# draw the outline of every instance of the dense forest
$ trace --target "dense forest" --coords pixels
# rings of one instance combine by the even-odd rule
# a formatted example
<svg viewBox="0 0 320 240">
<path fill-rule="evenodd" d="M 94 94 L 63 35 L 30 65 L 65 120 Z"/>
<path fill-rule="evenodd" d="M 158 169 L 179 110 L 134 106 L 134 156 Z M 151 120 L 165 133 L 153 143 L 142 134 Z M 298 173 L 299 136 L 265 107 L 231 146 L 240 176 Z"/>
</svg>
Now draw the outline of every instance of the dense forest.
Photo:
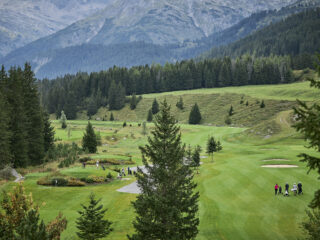
<svg viewBox="0 0 320 240">
<path fill-rule="evenodd" d="M 25 167 L 29 165 L 38 165 L 43 163 L 46 153 L 53 144 L 54 138 L 53 128 L 50 126 L 49 115 L 42 109 L 38 92 L 38 86 L 30 65 L 26 64 L 24 69 L 18 68 L 11 68 L 7 73 L 2 65 L 0 76 L 0 133 L 0 169 L 8 164 L 14 167 Z"/>
<path fill-rule="evenodd" d="M 203 59 L 227 56 L 234 57 L 242 56 L 244 54 L 249 54 L 257 57 L 262 56 L 278 55 L 281 56 L 285 55 L 298 56 L 293 58 L 293 64 L 300 65 L 299 68 L 309 67 L 313 66 L 315 58 L 312 56 L 315 52 L 320 50 L 320 46 L 319 42 L 320 36 L 320 8 L 316 8 L 289 17 L 282 21 L 271 25 L 263 29 L 258 31 L 251 35 L 229 45 L 216 48 L 214 48 L 200 57 Z"/>
<path fill-rule="evenodd" d="M 247 85 L 289 83 L 294 81 L 294 79 L 290 65 L 290 57 L 251 58 L 248 54 L 234 60 L 228 57 L 217 59 L 206 60 L 198 62 L 192 60 L 177 62 L 173 64 L 166 63 L 164 66 L 158 65 L 149 65 L 126 68 L 113 67 L 106 71 L 87 73 L 79 73 L 75 75 L 66 75 L 63 77 L 52 80 L 43 80 L 39 82 L 43 105 L 45 106 L 50 113 L 55 113 L 58 117 L 63 109 L 68 119 L 75 119 L 77 111 L 82 110 L 88 110 L 89 115 L 94 115 L 99 107 L 109 105 L 109 109 L 121 109 L 124 105 L 126 95 L 150 93 L 192 89 Z"/>
</svg>

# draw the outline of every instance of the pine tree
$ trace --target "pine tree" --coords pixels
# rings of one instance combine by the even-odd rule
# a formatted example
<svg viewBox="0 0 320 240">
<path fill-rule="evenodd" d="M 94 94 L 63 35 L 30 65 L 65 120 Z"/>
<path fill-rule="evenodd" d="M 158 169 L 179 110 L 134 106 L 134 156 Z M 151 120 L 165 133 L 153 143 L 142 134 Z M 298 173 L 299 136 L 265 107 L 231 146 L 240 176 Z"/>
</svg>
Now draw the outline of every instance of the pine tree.
<svg viewBox="0 0 320 240">
<path fill-rule="evenodd" d="M 86 150 L 90 153 L 96 153 L 97 149 L 97 142 L 96 135 L 92 126 L 90 122 L 89 120 L 86 128 L 86 132 L 84 134 L 82 141 L 82 147 L 85 152 Z"/>
<path fill-rule="evenodd" d="M 194 150 L 192 154 L 192 163 L 193 163 L 192 165 L 197 168 L 200 166 L 200 157 L 201 147 L 198 145 L 197 145 Z"/>
<path fill-rule="evenodd" d="M 249 104 L 247 100 L 245 105 L 248 106 Z"/>
<path fill-rule="evenodd" d="M 112 112 L 111 111 L 110 120 L 110 121 L 114 121 L 114 117 Z"/>
<path fill-rule="evenodd" d="M 77 212 L 81 215 L 76 221 L 78 232 L 76 233 L 81 239 L 90 240 L 94 240 L 106 237 L 113 229 L 109 226 L 113 223 L 104 219 L 107 209 L 103 209 L 103 205 L 98 205 L 102 199 L 96 200 L 93 192 L 90 196 L 89 206 L 82 205 L 83 210 Z"/>
<path fill-rule="evenodd" d="M 229 115 L 227 115 L 225 119 L 225 123 L 228 125 L 229 125 L 233 122 L 232 121 Z"/>
<path fill-rule="evenodd" d="M 217 141 L 216 144 L 216 148 L 217 152 L 221 151 L 223 148 L 220 141 Z"/>
<path fill-rule="evenodd" d="M 320 160 L 319 156 L 320 148 L 320 123 L 319 119 L 320 113 L 320 105 L 316 103 L 310 105 L 304 102 L 298 100 L 299 108 L 294 108 L 294 112 L 297 117 L 296 122 L 294 126 L 296 130 L 304 134 L 305 141 L 308 141 L 309 147 L 314 149 L 318 155 L 311 155 L 304 153 L 300 154 L 299 157 L 302 157 L 302 162 L 306 162 L 309 168 L 309 172 L 313 170 L 317 171 L 318 175 L 320 175 Z M 312 210 L 307 212 L 310 221 L 302 224 L 309 235 L 309 239 L 319 239 L 320 223 L 320 188 L 315 193 L 314 197 L 312 201 L 309 206 Z M 314 87 L 320 89 L 320 80 L 310 79 L 311 87 Z M 320 65 L 318 65 L 316 69 L 320 78 Z M 318 59 L 320 60 L 320 55 L 318 55 Z"/>
<path fill-rule="evenodd" d="M 9 112 L 10 119 L 9 128 L 12 134 L 10 141 L 11 143 L 10 148 L 13 158 L 13 167 L 25 167 L 29 164 L 28 153 L 28 141 L 26 141 L 28 135 L 27 130 L 28 124 L 26 124 L 28 120 L 26 114 L 24 106 L 23 79 L 23 74 L 21 69 L 10 68 L 9 75 L 6 87 L 7 87 L 7 96 L 8 102 L 10 106 L 10 114 Z"/>
<path fill-rule="evenodd" d="M 75 93 L 72 91 L 67 94 L 66 101 L 64 105 L 64 111 L 66 115 L 67 115 L 69 120 L 71 120 L 76 119 L 77 115 L 77 99 Z"/>
<path fill-rule="evenodd" d="M 179 100 L 176 104 L 176 107 L 180 109 L 181 110 L 183 110 L 184 106 L 183 100 L 181 96 Z"/>
<path fill-rule="evenodd" d="M 199 124 L 201 121 L 202 117 L 198 106 L 196 102 L 195 104 L 192 108 L 189 115 L 189 124 Z"/>
<path fill-rule="evenodd" d="M 67 128 L 67 118 L 63 110 L 61 112 L 60 122 L 61 124 L 61 128 L 63 129 Z"/>
<path fill-rule="evenodd" d="M 123 108 L 125 104 L 125 90 L 122 85 L 121 82 L 118 84 L 117 84 L 113 81 L 112 81 L 108 92 L 108 96 L 109 110 L 119 110 Z"/>
<path fill-rule="evenodd" d="M 229 116 L 231 116 L 235 113 L 234 112 L 232 104 L 228 112 Z"/>
<path fill-rule="evenodd" d="M 210 136 L 212 137 L 208 138 L 207 145 L 207 152 L 210 156 L 211 154 L 212 162 L 213 160 L 213 153 L 216 152 L 217 148 L 216 143 L 214 137 Z"/>
<path fill-rule="evenodd" d="M 142 133 L 144 136 L 147 135 L 148 131 L 147 129 L 146 122 L 143 122 L 142 125 Z"/>
<path fill-rule="evenodd" d="M 24 240 L 31 240 L 29 239 L 36 240 L 49 240 L 48 234 L 46 232 L 46 228 L 44 223 L 42 220 L 39 224 L 39 214 L 37 210 L 35 210 L 31 209 L 26 215 L 21 222 L 21 223 L 17 228 L 16 233 L 17 231 L 16 237 L 17 239 Z"/>
<path fill-rule="evenodd" d="M 159 105 L 156 99 L 155 98 L 152 104 L 152 109 L 151 107 L 152 114 L 157 114 L 159 111 Z"/>
<path fill-rule="evenodd" d="M 11 163 L 12 159 L 12 155 L 10 149 L 10 145 L 11 131 L 9 130 L 9 126 L 10 120 L 8 108 L 9 107 L 5 97 L 3 93 L 2 94 L 3 91 L 0 84 L 0 110 L 1 108 L 0 115 L 0 165 L 0 169 Z"/>
<path fill-rule="evenodd" d="M 54 143 L 54 133 L 55 135 L 54 127 L 51 126 L 51 123 L 49 118 L 49 114 L 46 112 L 44 112 L 43 115 L 43 119 L 44 127 L 43 131 L 44 141 L 44 149 L 46 153 L 53 145 Z"/>
<path fill-rule="evenodd" d="M 90 117 L 97 113 L 98 109 L 97 104 L 94 97 L 92 97 L 94 96 L 90 97 L 87 110 L 87 115 Z"/>
<path fill-rule="evenodd" d="M 148 111 L 147 120 L 149 122 L 151 122 L 153 118 L 152 110 L 151 109 Z"/>
<path fill-rule="evenodd" d="M 265 104 L 263 99 L 260 105 L 260 108 L 265 108 Z"/>
<path fill-rule="evenodd" d="M 193 176 L 192 171 L 189 166 L 183 164 L 183 159 L 185 152 L 185 147 L 181 142 L 181 137 L 180 128 L 176 125 L 176 121 L 170 113 L 170 107 L 165 100 L 161 105 L 160 112 L 155 118 L 155 128 L 152 132 L 153 136 L 148 138 L 148 145 L 140 148 L 142 155 L 142 160 L 148 173 L 145 173 L 139 169 L 137 175 L 138 185 L 142 192 L 133 203 L 137 216 L 133 223 L 136 233 L 129 237 L 130 240 L 134 240 L 157 239 L 161 240 L 176 239 L 195 239 L 198 233 L 199 218 L 197 218 L 199 193 L 195 191 L 196 185 L 193 181 Z"/>
<path fill-rule="evenodd" d="M 23 88 L 24 96 L 23 94 L 24 102 L 24 107 L 26 114 L 27 120 L 25 123 L 27 132 L 27 136 L 25 140 L 28 142 L 28 156 L 30 164 L 37 165 L 43 163 L 44 155 L 44 149 L 43 122 L 42 109 L 40 105 L 40 101 L 35 77 L 33 72 L 32 72 L 30 64 L 26 63 L 23 73 Z"/>
<path fill-rule="evenodd" d="M 137 101 L 136 96 L 137 95 L 133 94 L 130 101 L 130 109 L 133 110 L 135 109 L 137 105 Z"/>
</svg>

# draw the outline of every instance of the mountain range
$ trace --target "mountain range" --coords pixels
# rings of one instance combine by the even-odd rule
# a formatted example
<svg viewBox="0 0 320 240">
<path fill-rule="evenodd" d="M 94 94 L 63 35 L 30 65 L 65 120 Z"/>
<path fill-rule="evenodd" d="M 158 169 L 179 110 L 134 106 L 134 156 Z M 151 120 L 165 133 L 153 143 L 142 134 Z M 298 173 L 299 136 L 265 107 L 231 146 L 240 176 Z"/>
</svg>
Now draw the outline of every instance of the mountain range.
<svg viewBox="0 0 320 240">
<path fill-rule="evenodd" d="M 202 52 L 208 50 L 212 47 L 232 42 L 274 22 L 281 20 L 289 15 L 320 4 L 318 0 L 304 0 L 297 3 L 293 0 L 282 1 L 278 0 L 263 1 L 233 0 L 224 1 L 220 0 L 139 0 L 135 1 L 119 0 L 110 0 L 105 8 L 82 20 L 78 21 L 55 33 L 37 40 L 8 54 L 0 60 L 7 67 L 14 65 L 20 65 L 27 61 L 31 63 L 38 77 L 54 77 L 68 73 L 74 73 L 78 71 L 98 71 L 114 65 L 130 67 L 134 65 L 171 62 L 196 56 Z"/>
</svg>

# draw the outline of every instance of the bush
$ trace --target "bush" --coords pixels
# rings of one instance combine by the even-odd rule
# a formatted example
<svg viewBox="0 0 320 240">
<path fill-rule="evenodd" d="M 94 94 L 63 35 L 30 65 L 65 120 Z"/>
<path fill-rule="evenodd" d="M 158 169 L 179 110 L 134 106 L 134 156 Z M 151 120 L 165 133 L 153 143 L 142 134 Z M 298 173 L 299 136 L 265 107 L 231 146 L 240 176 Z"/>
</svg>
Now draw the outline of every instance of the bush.
<svg viewBox="0 0 320 240">
<path fill-rule="evenodd" d="M 64 178 L 54 178 L 51 180 L 51 184 L 54 186 L 66 186 L 68 184 L 68 180 Z"/>
<path fill-rule="evenodd" d="M 5 167 L 4 169 L 0 170 L 0 179 L 7 180 L 9 180 L 13 177 L 11 173 L 12 168 L 10 167 Z"/>
<path fill-rule="evenodd" d="M 113 175 L 109 172 L 106 177 L 108 180 L 112 180 L 113 179 Z"/>
<path fill-rule="evenodd" d="M 75 179 L 69 179 L 67 185 L 68 186 L 85 186 L 85 182 Z"/>
<path fill-rule="evenodd" d="M 88 183 L 103 183 L 104 181 L 104 177 L 94 176 L 96 175 L 92 175 L 88 176 L 86 179 L 85 177 L 85 182 Z"/>
<path fill-rule="evenodd" d="M 99 159 L 99 163 L 101 164 L 116 165 L 131 165 L 136 163 L 131 160 L 131 159 L 129 160 L 115 159 L 109 158 L 111 159 Z M 89 165 L 95 165 L 97 160 L 95 159 L 91 159 L 93 160 L 87 161 L 88 166 Z"/>
<path fill-rule="evenodd" d="M 89 157 L 82 157 L 84 158 L 80 158 L 79 161 L 79 162 L 84 163 L 82 162 L 87 162 L 91 160 L 93 160 Z"/>
<path fill-rule="evenodd" d="M 40 178 L 37 182 L 38 186 L 39 185 L 51 186 L 52 185 L 52 181 L 46 177 L 42 177 L 44 178 Z"/>
</svg>

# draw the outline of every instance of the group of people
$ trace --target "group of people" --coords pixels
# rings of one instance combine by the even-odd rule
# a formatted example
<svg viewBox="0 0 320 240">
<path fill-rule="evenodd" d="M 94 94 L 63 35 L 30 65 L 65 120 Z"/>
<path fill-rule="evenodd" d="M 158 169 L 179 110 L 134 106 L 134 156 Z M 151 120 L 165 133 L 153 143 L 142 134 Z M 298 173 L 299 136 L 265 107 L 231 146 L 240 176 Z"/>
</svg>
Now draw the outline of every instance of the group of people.
<svg viewBox="0 0 320 240">
<path fill-rule="evenodd" d="M 126 174 L 124 168 L 122 168 L 122 169 L 118 174 L 118 178 L 120 178 L 124 176 L 126 176 Z M 128 175 L 135 175 L 136 172 L 131 170 L 130 167 L 128 167 L 127 172 Z"/>
<path fill-rule="evenodd" d="M 275 190 L 275 195 L 280 195 L 289 196 L 289 185 L 287 182 L 285 185 L 285 190 L 284 194 L 282 191 L 282 187 L 277 184 L 276 184 L 274 188 Z M 296 197 L 297 193 L 299 195 L 303 194 L 302 188 L 302 184 L 300 181 L 297 186 L 296 182 L 295 184 L 294 182 L 292 189 L 291 190 Z"/>
</svg>

